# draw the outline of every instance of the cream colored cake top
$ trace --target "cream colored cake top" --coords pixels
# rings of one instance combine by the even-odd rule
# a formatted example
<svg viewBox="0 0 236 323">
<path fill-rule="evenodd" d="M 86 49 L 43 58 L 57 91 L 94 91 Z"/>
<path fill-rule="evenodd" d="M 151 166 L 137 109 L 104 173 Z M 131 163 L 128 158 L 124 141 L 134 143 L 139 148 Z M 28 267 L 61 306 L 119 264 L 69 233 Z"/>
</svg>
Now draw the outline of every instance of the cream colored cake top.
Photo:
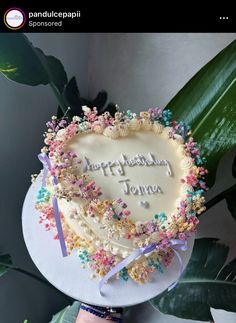
<svg viewBox="0 0 236 323">
<path fill-rule="evenodd" d="M 127 204 L 127 208 L 131 211 L 130 218 L 135 222 L 141 221 L 143 222 L 152 220 L 154 215 L 163 212 L 167 215 L 171 224 L 172 220 L 171 215 L 175 213 L 180 199 L 190 187 L 185 185 L 181 185 L 181 180 L 192 166 L 192 164 L 188 157 L 183 155 L 182 144 L 182 140 L 177 141 L 171 140 L 168 136 L 168 131 L 157 132 L 139 129 L 141 130 L 130 132 L 126 137 L 120 136 L 115 139 L 96 133 L 79 134 L 73 137 L 65 146 L 64 150 L 74 152 L 82 161 L 77 170 L 78 174 L 87 172 L 90 176 L 102 190 L 101 200 L 110 200 L 122 198 Z M 133 241 L 122 238 L 110 237 L 103 223 L 98 223 L 95 218 L 91 218 L 83 215 L 80 210 L 81 205 L 86 204 L 83 200 L 75 197 L 70 203 L 65 200 L 60 200 L 59 203 L 61 209 L 69 226 L 79 235 L 87 239 L 93 236 L 93 243 L 106 248 L 123 256 L 127 256 L 134 248 Z M 73 208 L 78 212 L 78 218 L 74 219 L 71 215 Z M 109 247 L 104 246 L 109 240 Z"/>
<path fill-rule="evenodd" d="M 185 174 L 185 170 L 182 169 L 181 164 L 184 157 L 177 153 L 178 144 L 169 140 L 165 134 L 159 134 L 149 131 L 131 132 L 127 137 L 120 137 L 114 140 L 103 135 L 97 134 L 91 134 L 77 135 L 67 144 L 66 149 L 75 152 L 83 161 L 82 168 L 88 172 L 91 178 L 95 180 L 96 184 L 102 188 L 102 199 L 116 199 L 121 197 L 128 204 L 128 208 L 131 212 L 131 216 L 134 221 L 144 221 L 149 220 L 156 213 L 163 212 L 170 214 L 176 211 L 176 201 L 181 195 L 181 189 L 180 180 Z M 114 166 L 106 166 L 110 161 Z"/>
</svg>

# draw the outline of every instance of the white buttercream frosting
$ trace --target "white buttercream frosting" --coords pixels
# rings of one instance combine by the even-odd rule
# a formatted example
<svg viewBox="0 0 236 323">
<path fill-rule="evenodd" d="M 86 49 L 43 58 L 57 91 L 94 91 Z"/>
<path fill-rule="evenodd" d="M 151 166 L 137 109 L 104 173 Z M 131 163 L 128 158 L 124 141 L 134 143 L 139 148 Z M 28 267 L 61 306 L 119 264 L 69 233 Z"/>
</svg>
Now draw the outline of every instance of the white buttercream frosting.
<svg viewBox="0 0 236 323">
<path fill-rule="evenodd" d="M 104 126 L 100 123 L 102 122 L 96 121 L 95 121 L 92 126 L 92 128 L 95 133 L 102 134 L 104 130 Z"/>
<path fill-rule="evenodd" d="M 187 191 L 188 191 L 192 192 L 193 190 L 192 186 L 188 185 L 190 184 L 185 183 L 181 185 L 181 189 L 180 189 L 182 197 L 183 195 L 184 197 L 187 193 Z"/>
<path fill-rule="evenodd" d="M 119 127 L 119 132 L 120 136 L 121 136 L 123 137 L 128 136 L 129 132 L 129 126 L 125 124 L 121 124 Z"/>
<path fill-rule="evenodd" d="M 184 142 L 184 140 L 182 136 L 177 134 L 175 134 L 174 137 L 176 139 L 174 139 L 176 143 L 181 144 L 185 143 Z"/>
<path fill-rule="evenodd" d="M 193 167 L 194 163 L 193 159 L 190 157 L 185 157 L 181 162 L 181 168 L 184 170 L 188 170 Z"/>
<path fill-rule="evenodd" d="M 141 120 L 139 119 L 133 118 L 135 119 L 131 119 L 129 123 L 129 126 L 130 130 L 135 131 L 136 131 L 140 130 L 141 126 Z"/>
<path fill-rule="evenodd" d="M 156 121 L 155 121 L 153 125 L 153 131 L 158 134 L 159 134 L 163 132 L 164 126 L 160 123 Z"/>
<path fill-rule="evenodd" d="M 163 130 L 162 134 L 164 134 L 162 135 L 169 139 L 169 135 L 172 130 L 172 128 L 170 127 L 165 127 Z"/>
<path fill-rule="evenodd" d="M 185 152 L 184 145 L 179 145 L 177 148 L 177 152 L 178 156 L 183 157 L 185 156 Z"/>
<path fill-rule="evenodd" d="M 143 131 L 144 130 L 151 130 L 152 128 L 152 124 L 151 120 L 147 119 L 142 119 L 142 123 L 141 123 Z"/>
<path fill-rule="evenodd" d="M 104 133 L 103 131 L 104 136 L 109 137 L 109 138 L 114 139 L 118 138 L 120 134 L 119 131 L 118 127 L 116 126 L 109 126 L 105 128 Z"/>
</svg>

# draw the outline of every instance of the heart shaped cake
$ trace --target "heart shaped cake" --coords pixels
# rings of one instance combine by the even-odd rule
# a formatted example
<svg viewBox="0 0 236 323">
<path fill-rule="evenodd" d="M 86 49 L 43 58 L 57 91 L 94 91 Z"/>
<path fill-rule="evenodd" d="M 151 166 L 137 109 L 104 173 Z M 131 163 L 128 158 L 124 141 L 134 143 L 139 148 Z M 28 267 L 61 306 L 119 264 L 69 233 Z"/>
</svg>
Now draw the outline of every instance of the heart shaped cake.
<svg viewBox="0 0 236 323">
<path fill-rule="evenodd" d="M 191 137 L 191 131 L 184 123 L 171 120 L 171 111 L 152 108 L 138 115 L 129 111 L 125 113 L 117 112 L 113 118 L 108 112 L 98 116 L 96 108 L 83 107 L 84 117 L 76 117 L 70 122 L 65 118 L 58 120 L 55 116 L 47 124 L 48 130 L 45 134 L 45 146 L 41 152 L 48 160 L 48 166 L 43 179 L 44 184 L 38 193 L 36 207 L 40 212 L 40 221 L 47 230 L 52 230 L 56 239 L 64 239 L 67 255 L 73 250 L 77 251 L 83 267 L 87 265 L 91 268 L 94 276 L 103 277 L 116 267 L 116 277 L 126 280 L 130 277 L 138 283 L 145 283 L 150 280 L 151 273 L 155 271 L 163 272 L 163 267 L 168 266 L 174 256 L 173 241 L 185 241 L 195 232 L 198 222 L 197 215 L 205 210 L 203 193 L 206 188 L 204 178 L 207 171 L 203 166 L 205 161 L 201 156 L 196 144 Z M 142 250 L 125 266 L 118 267 L 120 263 L 137 250 Z M 58 214 L 62 232 L 58 232 L 58 220 L 54 213 Z"/>
</svg>

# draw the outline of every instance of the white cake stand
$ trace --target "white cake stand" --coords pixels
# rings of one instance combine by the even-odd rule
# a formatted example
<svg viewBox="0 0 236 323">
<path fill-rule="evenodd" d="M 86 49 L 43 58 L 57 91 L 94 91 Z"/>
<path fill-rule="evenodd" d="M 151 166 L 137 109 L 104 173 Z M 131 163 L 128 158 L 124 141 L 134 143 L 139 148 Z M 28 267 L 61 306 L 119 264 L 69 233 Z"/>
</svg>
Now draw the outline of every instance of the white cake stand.
<svg viewBox="0 0 236 323">
<path fill-rule="evenodd" d="M 179 264 L 176 256 L 168 269 L 165 269 L 163 274 L 159 273 L 153 274 L 151 282 L 144 285 L 139 285 L 135 283 L 130 279 L 126 282 L 113 279 L 103 286 L 103 296 L 101 296 L 98 290 L 98 284 L 99 280 L 90 278 L 91 272 L 88 268 L 82 270 L 80 261 L 76 253 L 72 253 L 70 256 L 63 258 L 61 254 L 60 245 L 58 240 L 54 240 L 51 231 L 45 231 L 43 226 L 38 223 L 39 216 L 39 212 L 35 210 L 34 206 L 36 199 L 37 192 L 42 182 L 38 178 L 35 183 L 31 185 L 25 198 L 22 216 L 23 233 L 26 245 L 30 255 L 35 264 L 44 277 L 53 285 L 62 292 L 71 297 L 77 300 L 94 305 L 103 306 L 124 307 L 133 305 L 144 302 L 156 296 L 162 292 L 178 279 L 179 275 Z M 188 250 L 184 252 L 180 251 L 184 267 L 187 265 L 193 248 L 194 238 L 188 240 Z"/>
</svg>

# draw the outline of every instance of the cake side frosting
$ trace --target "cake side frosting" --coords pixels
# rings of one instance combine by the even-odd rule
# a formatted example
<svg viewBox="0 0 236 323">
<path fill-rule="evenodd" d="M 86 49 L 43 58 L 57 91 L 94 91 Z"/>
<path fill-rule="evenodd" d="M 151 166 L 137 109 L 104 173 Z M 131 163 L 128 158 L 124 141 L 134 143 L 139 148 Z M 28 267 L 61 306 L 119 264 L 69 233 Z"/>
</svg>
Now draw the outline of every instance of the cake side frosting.
<svg viewBox="0 0 236 323">
<path fill-rule="evenodd" d="M 51 203 L 52 194 L 57 196 L 67 248 L 71 250 L 76 249 L 83 264 L 87 264 L 101 277 L 124 258 L 137 248 L 157 243 L 158 247 L 148 256 L 142 256 L 117 275 L 124 279 L 130 277 L 142 284 L 150 279 L 150 273 L 168 265 L 175 254 L 170 246 L 170 239 L 186 240 L 195 231 L 198 220 L 196 216 L 204 210 L 202 192 L 206 189 L 204 177 L 207 172 L 203 166 L 205 160 L 201 156 L 187 126 L 170 120 L 171 114 L 169 110 L 162 111 L 156 108 L 143 112 L 138 116 L 130 111 L 125 114 L 118 112 L 113 119 L 107 112 L 97 117 L 96 107 L 92 110 L 84 107 L 84 118 L 76 117 L 68 125 L 65 120 L 58 120 L 54 117 L 48 125 L 50 130 L 45 134 L 45 146 L 42 151 L 48 154 L 53 166 L 47 179 L 46 191 L 40 195 L 35 207 L 41 211 L 41 220 L 49 228 L 55 229 L 55 222 L 52 214 Z M 56 176 L 59 181 L 55 188 L 51 184 L 50 176 Z"/>
</svg>

